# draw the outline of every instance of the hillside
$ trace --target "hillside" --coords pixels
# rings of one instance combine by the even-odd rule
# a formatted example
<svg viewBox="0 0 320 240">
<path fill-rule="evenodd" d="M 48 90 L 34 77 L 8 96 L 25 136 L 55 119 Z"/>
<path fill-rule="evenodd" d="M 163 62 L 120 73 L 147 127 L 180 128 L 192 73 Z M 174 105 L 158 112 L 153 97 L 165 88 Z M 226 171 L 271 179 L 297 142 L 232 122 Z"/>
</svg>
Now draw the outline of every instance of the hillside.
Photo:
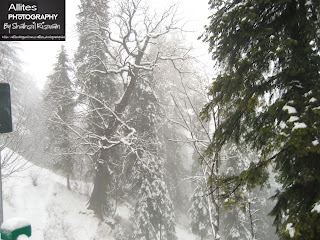
<svg viewBox="0 0 320 240">
<path fill-rule="evenodd" d="M 14 217 L 22 217 L 27 219 L 31 222 L 32 228 L 32 240 L 50 240 L 57 239 L 62 240 L 66 239 L 71 240 L 82 240 L 80 239 L 93 240 L 104 239 L 111 240 L 115 239 L 116 230 L 117 228 L 109 224 L 99 222 L 92 212 L 86 209 L 87 197 L 75 190 L 69 191 L 66 186 L 66 180 L 62 177 L 46 169 L 35 166 L 20 156 L 19 155 L 20 163 L 26 162 L 25 170 L 17 173 L 8 178 L 3 180 L 4 218 L 4 220 Z M 124 220 L 129 220 L 130 211 L 130 204 L 119 206 L 115 216 Z M 193 235 L 189 234 L 184 228 L 178 225 L 176 232 L 179 240 L 189 240 L 196 239 Z M 6 148 L 2 153 L 3 157 L 11 151 Z M 74 190 L 76 185 L 79 186 L 80 182 L 73 182 Z M 110 219 L 108 223 L 113 223 L 114 219 Z"/>
</svg>

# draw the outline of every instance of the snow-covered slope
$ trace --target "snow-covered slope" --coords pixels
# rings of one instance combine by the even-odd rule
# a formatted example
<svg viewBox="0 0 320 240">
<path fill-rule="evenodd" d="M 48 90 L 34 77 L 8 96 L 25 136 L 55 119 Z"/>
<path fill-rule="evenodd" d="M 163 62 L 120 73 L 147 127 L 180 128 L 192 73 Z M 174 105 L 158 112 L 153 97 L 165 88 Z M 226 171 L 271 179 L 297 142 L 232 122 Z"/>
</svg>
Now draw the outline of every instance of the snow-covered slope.
<svg viewBox="0 0 320 240">
<path fill-rule="evenodd" d="M 28 162 L 25 164 L 26 170 L 17 173 L 3 181 L 4 216 L 4 220 L 16 217 L 20 217 L 28 219 L 32 227 L 32 235 L 30 239 L 35 240 L 62 240 L 66 239 L 71 240 L 111 240 L 115 239 L 113 229 L 107 224 L 99 222 L 97 218 L 86 207 L 87 197 L 74 191 L 69 191 L 66 186 L 66 180 L 62 177 L 46 169 L 38 167 Z M 178 225 L 176 231 L 179 240 L 192 240 L 196 238 L 182 227 Z M 118 207 L 117 215 L 123 218 L 129 218 L 130 210 L 126 205 Z M 11 151 L 6 148 L 2 153 L 3 156 Z M 21 157 L 19 161 L 23 162 L 27 161 Z"/>
<path fill-rule="evenodd" d="M 3 181 L 4 217 L 4 221 L 13 217 L 22 217 L 27 219 L 31 222 L 32 228 L 32 236 L 30 239 L 36 240 L 65 239 L 107 239 L 113 240 L 112 233 L 112 229 L 106 224 L 99 223 L 98 219 L 90 211 L 86 210 L 86 206 L 87 198 L 84 196 L 69 190 L 65 187 L 65 179 L 48 170 L 40 168 L 29 163 L 26 164 L 27 169 L 21 172 L 15 174 L 9 178 Z M 3 154 L 6 154 L 9 150 L 6 149 Z M 20 161 L 25 161 L 22 157 Z"/>
</svg>

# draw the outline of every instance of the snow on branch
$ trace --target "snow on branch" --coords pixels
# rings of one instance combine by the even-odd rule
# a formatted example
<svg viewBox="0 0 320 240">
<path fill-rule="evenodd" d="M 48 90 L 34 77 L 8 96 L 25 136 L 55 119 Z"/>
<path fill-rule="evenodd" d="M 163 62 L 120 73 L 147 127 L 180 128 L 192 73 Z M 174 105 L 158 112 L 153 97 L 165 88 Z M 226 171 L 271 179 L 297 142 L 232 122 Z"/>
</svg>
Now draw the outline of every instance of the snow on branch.
<svg viewBox="0 0 320 240">
<path fill-rule="evenodd" d="M 151 14 L 149 7 L 142 5 L 142 0 L 135 0 L 133 1 L 119 1 L 111 2 L 110 7 L 111 11 L 109 16 L 110 22 L 106 26 L 97 14 L 95 24 L 100 28 L 91 33 L 101 42 L 104 49 L 105 59 L 103 59 L 99 56 L 94 56 L 104 67 L 104 69 L 90 69 L 90 73 L 105 73 L 122 74 L 126 71 L 129 75 L 134 73 L 132 68 L 148 71 L 152 71 L 156 65 L 157 61 L 162 60 L 168 60 L 175 61 L 184 58 L 177 56 L 173 57 L 161 56 L 161 52 L 158 53 L 153 61 L 144 61 L 143 59 L 146 54 L 147 50 L 153 39 L 156 39 L 175 30 L 181 30 L 177 17 L 177 4 L 170 5 L 159 17 L 157 13 Z"/>
</svg>

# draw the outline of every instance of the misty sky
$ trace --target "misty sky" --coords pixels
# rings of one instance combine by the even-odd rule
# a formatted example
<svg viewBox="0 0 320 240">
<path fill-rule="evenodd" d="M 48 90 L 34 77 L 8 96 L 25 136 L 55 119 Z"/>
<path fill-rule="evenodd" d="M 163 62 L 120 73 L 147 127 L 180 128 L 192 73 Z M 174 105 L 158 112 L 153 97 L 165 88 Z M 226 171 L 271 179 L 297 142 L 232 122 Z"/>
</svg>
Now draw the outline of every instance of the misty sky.
<svg viewBox="0 0 320 240">
<path fill-rule="evenodd" d="M 75 24 L 77 20 L 75 16 L 78 11 L 79 0 L 66 0 L 66 41 L 28 41 L 20 42 L 20 46 L 22 50 L 21 54 L 21 58 L 24 63 L 25 72 L 29 73 L 36 82 L 38 87 L 42 88 L 46 80 L 46 78 L 51 72 L 54 64 L 56 60 L 56 56 L 62 43 L 66 46 L 69 56 L 72 57 L 77 45 L 77 36 Z M 203 31 L 203 26 L 208 23 L 207 17 L 209 16 L 208 4 L 206 0 L 197 1 L 183 0 L 179 0 L 179 16 L 186 24 L 184 28 L 191 32 L 187 33 L 189 43 L 195 48 L 199 48 L 195 55 L 203 62 L 209 62 L 210 58 L 207 50 L 208 45 L 196 39 Z M 172 3 L 174 1 L 164 0 L 153 0 L 148 1 L 155 9 L 159 9 L 159 11 Z"/>
</svg>

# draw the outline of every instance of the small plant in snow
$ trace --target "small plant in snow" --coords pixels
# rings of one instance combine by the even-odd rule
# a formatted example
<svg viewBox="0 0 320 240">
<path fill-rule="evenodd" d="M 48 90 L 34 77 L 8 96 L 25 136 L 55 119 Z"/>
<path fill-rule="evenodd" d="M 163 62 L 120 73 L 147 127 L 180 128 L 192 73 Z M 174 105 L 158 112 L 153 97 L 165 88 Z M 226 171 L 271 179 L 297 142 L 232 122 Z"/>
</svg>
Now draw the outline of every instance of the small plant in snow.
<svg viewBox="0 0 320 240">
<path fill-rule="evenodd" d="M 40 173 L 35 171 L 31 171 L 29 177 L 30 175 L 30 178 L 32 182 L 33 186 L 38 186 L 39 181 Z"/>
</svg>

